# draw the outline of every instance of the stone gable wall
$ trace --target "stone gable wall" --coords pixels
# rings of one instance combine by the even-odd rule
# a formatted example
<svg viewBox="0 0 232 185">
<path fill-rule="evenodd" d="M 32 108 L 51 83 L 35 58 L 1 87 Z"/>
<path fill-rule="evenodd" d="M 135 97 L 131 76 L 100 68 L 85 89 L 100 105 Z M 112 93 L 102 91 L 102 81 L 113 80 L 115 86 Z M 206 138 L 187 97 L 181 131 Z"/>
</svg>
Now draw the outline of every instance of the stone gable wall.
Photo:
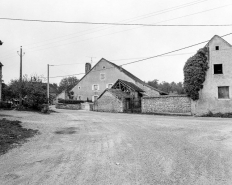
<svg viewBox="0 0 232 185">
<path fill-rule="evenodd" d="M 182 113 L 187 113 L 191 114 L 191 102 L 190 98 L 185 95 L 178 96 L 174 96 L 166 95 L 168 96 L 149 97 L 143 97 L 142 100 L 142 113 Z"/>
<path fill-rule="evenodd" d="M 157 91 L 149 87 L 138 82 L 134 83 L 140 88 L 143 89 L 148 96 L 160 96 L 160 93 Z"/>
<path fill-rule="evenodd" d="M 93 109 L 94 111 L 105 112 L 123 112 L 123 101 L 120 100 L 115 97 L 110 93 L 106 91 L 101 97 L 100 99 L 99 99 L 95 102 L 94 103 Z"/>
</svg>

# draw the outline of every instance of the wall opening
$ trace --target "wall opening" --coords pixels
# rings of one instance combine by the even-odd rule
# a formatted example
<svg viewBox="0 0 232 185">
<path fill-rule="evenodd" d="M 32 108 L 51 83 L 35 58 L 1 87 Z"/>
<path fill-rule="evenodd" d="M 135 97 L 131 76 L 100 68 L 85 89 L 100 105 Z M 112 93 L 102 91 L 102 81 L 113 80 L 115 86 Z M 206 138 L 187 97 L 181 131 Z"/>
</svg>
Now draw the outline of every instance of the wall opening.
<svg viewBox="0 0 232 185">
<path fill-rule="evenodd" d="M 223 69 L 222 64 L 214 64 L 214 74 L 223 74 Z"/>
<path fill-rule="evenodd" d="M 218 88 L 218 99 L 229 99 L 229 86 L 221 86 L 219 87 Z"/>
</svg>

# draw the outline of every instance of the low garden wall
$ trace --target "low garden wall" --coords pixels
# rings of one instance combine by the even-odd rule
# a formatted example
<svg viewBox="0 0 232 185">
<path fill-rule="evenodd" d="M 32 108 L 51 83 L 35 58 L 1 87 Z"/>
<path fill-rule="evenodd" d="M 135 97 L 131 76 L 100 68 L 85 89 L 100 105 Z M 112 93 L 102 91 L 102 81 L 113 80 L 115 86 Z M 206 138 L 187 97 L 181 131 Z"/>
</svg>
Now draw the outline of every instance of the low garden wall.
<svg viewBox="0 0 232 185">
<path fill-rule="evenodd" d="M 150 97 L 143 97 L 142 100 L 142 113 L 170 113 L 187 114 L 191 115 L 191 102 L 190 98 L 185 95 L 162 95 L 164 96 Z"/>
<path fill-rule="evenodd" d="M 76 110 L 80 110 L 81 108 L 81 104 L 66 104 L 58 103 L 57 105 L 56 103 L 56 108 L 59 109 L 65 109 Z"/>
</svg>

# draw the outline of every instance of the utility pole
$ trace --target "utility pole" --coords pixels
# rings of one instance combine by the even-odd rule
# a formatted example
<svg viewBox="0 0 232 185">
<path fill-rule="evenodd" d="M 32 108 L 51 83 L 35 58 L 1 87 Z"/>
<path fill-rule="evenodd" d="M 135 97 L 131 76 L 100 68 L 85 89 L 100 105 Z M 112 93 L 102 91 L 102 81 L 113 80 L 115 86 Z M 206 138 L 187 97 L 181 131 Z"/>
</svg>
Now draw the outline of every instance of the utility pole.
<svg viewBox="0 0 232 185">
<path fill-rule="evenodd" d="M 2 66 L 3 66 L 1 62 L 0 63 L 0 101 L 2 101 Z M 0 45 L 4 44 L 3 43 L 0 39 Z"/>
<path fill-rule="evenodd" d="M 2 68 L 3 66 L 1 62 L 0 63 L 0 103 L 2 100 Z"/>
<path fill-rule="evenodd" d="M 19 98 L 19 103 L 21 108 L 22 104 L 22 58 L 25 53 L 22 53 L 22 46 L 20 46 L 20 52 L 18 52 L 18 53 L 20 57 L 20 79 L 19 77 L 20 83 L 20 87 Z"/>
<path fill-rule="evenodd" d="M 47 103 L 49 107 L 49 64 L 47 64 Z"/>
</svg>

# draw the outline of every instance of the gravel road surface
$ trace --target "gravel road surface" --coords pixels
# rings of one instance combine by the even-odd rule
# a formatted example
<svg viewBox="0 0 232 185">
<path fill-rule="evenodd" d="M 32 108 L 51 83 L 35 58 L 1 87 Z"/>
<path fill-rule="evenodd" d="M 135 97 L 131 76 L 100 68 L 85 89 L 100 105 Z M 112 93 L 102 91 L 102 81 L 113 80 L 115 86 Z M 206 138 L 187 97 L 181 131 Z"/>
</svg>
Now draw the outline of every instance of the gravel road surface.
<svg viewBox="0 0 232 185">
<path fill-rule="evenodd" d="M 91 185 L 110 185 L 108 184 L 119 185 L 153 184 L 202 185 L 214 184 L 223 185 L 225 184 L 232 185 L 232 119 L 183 117 L 146 115 L 105 113 L 69 110 L 55 110 L 59 112 L 46 115 L 29 112 L 7 111 L 1 111 L 1 114 L 10 115 L 7 119 L 22 121 L 23 126 L 27 128 L 38 129 L 41 134 L 29 139 L 29 141 L 21 146 L 13 149 L 0 157 L 0 185 Z"/>
</svg>

